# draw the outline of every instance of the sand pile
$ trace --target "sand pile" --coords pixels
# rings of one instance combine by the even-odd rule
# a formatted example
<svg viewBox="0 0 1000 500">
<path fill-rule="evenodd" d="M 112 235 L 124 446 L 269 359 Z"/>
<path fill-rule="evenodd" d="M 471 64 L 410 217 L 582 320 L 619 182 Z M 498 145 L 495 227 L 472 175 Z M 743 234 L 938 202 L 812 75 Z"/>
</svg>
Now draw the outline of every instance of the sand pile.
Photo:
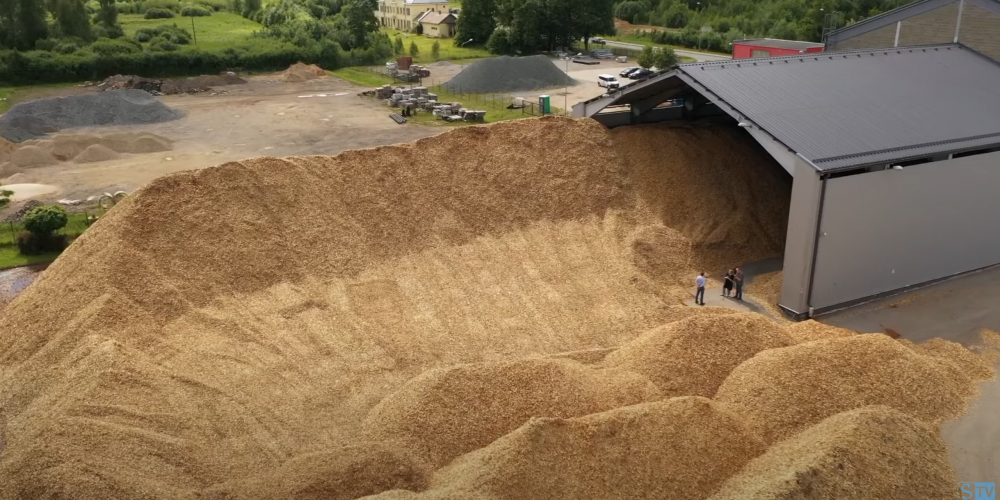
<svg viewBox="0 0 1000 500">
<path fill-rule="evenodd" d="M 105 161 L 121 158 L 121 155 L 115 151 L 99 144 L 95 144 L 88 147 L 73 159 L 77 163 L 87 163 Z"/>
<path fill-rule="evenodd" d="M 572 419 L 535 419 L 486 447 L 464 456 L 434 476 L 431 491 L 413 498 L 480 498 L 493 500 L 550 499 L 582 500 L 615 498 L 644 499 L 682 498 L 695 500 L 709 497 L 727 478 L 765 450 L 764 445 L 737 417 L 710 400 L 697 397 L 682 397 L 632 406 Z M 394 493 L 372 498 L 409 498 Z"/>
<path fill-rule="evenodd" d="M 834 414 L 870 405 L 884 405 L 894 408 L 935 426 L 945 420 L 962 414 L 966 401 L 975 393 L 975 385 L 969 375 L 953 362 L 921 355 L 885 335 L 869 334 L 807 343 L 781 349 L 765 351 L 738 366 L 722 384 L 714 398 L 742 416 L 770 442 L 783 439 Z"/>
<path fill-rule="evenodd" d="M 10 155 L 13 151 L 17 149 L 17 145 L 8 141 L 2 137 L 0 137 L 0 165 L 8 160 Z"/>
<path fill-rule="evenodd" d="M 182 113 L 166 106 L 148 93 L 140 90 L 121 90 L 74 96 L 40 99 L 18 104 L 0 117 L 0 135 L 13 142 L 18 142 L 41 137 L 55 131 L 78 127 L 143 124 L 164 122 L 180 118 Z"/>
<path fill-rule="evenodd" d="M 642 374 L 654 383 L 666 397 L 689 395 L 712 397 L 728 374 L 742 362 L 765 350 L 792 345 L 793 341 L 786 335 L 781 327 L 763 316 L 753 313 L 737 313 L 739 314 L 698 316 L 659 327 L 626 344 L 605 358 L 603 366 Z"/>
<path fill-rule="evenodd" d="M 499 364 L 467 365 L 425 372 L 379 403 L 366 418 L 363 427 L 364 436 L 374 441 L 394 442 L 433 467 L 443 466 L 460 455 L 485 446 L 522 425 L 533 417 L 576 417 L 661 398 L 659 391 L 645 378 L 632 373 L 609 370 L 593 370 L 571 360 L 534 359 Z"/>
<path fill-rule="evenodd" d="M 791 438 L 774 445 L 763 455 L 753 460 L 737 475 L 728 480 L 711 500 L 739 500 L 752 498 L 762 500 L 803 498 L 822 500 L 841 500 L 879 498 L 936 499 L 953 498 L 956 479 L 947 459 L 946 447 L 939 437 L 914 418 L 884 406 L 871 406 L 835 415 Z"/>
<path fill-rule="evenodd" d="M 319 78 L 326 76 L 325 70 L 315 65 L 309 65 L 301 63 L 295 63 L 286 70 L 278 74 L 281 80 L 287 82 L 302 82 Z"/>
<path fill-rule="evenodd" d="M 48 166 L 58 163 L 57 159 L 43 147 L 35 146 L 24 146 L 14 151 L 10 156 L 10 162 L 16 169 L 24 169 Z"/>
<path fill-rule="evenodd" d="M 503 56 L 478 60 L 468 65 L 458 74 L 443 85 L 447 90 L 455 92 L 480 93 L 523 91 L 567 86 L 577 84 L 574 80 L 561 70 L 548 58 L 542 55 L 519 57 Z"/>
</svg>

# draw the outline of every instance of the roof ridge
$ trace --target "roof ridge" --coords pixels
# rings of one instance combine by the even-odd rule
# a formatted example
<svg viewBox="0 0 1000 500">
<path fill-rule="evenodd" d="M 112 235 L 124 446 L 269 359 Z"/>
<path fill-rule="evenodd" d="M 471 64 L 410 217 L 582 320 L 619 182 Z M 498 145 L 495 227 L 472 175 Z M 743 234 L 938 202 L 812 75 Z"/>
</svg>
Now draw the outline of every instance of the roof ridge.
<svg viewBox="0 0 1000 500">
<path fill-rule="evenodd" d="M 890 56 L 893 51 L 900 55 L 904 52 L 914 52 L 918 50 L 925 52 L 929 49 L 969 49 L 961 43 L 950 43 L 933 44 L 899 47 L 820 52 L 795 54 L 793 55 L 743 59 L 733 59 L 687 63 L 677 66 L 681 69 L 697 67 L 734 65 L 738 67 L 745 65 L 756 65 L 762 62 L 772 62 L 798 59 L 803 62 L 807 59 L 819 60 L 823 58 L 832 59 L 836 56 L 858 55 L 883 53 Z"/>
</svg>

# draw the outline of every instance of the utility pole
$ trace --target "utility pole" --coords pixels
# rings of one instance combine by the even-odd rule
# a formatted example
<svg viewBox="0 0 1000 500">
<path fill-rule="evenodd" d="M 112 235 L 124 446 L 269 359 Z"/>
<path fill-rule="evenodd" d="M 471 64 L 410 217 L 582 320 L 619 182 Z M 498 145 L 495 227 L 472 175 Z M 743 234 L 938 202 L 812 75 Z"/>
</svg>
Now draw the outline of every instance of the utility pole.
<svg viewBox="0 0 1000 500">
<path fill-rule="evenodd" d="M 194 19 L 194 16 L 191 16 L 192 32 L 194 40 L 196 46 L 198 45 Z"/>
</svg>

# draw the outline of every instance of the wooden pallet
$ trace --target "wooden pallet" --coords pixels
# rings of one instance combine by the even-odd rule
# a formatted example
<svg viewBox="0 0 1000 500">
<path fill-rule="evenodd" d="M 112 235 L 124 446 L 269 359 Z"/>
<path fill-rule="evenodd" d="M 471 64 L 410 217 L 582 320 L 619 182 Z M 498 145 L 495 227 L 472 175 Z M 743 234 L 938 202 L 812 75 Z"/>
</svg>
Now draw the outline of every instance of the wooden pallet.
<svg viewBox="0 0 1000 500">
<path fill-rule="evenodd" d="M 400 115 L 396 113 L 390 113 L 389 115 L 395 122 L 399 124 L 403 124 L 407 122 L 407 119 Z"/>
</svg>

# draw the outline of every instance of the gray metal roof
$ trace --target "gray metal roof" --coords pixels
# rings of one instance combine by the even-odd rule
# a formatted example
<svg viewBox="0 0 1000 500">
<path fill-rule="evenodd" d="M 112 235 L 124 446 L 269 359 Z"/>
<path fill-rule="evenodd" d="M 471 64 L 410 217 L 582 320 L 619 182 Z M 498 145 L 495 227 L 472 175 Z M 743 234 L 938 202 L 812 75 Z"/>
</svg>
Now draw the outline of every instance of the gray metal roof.
<svg viewBox="0 0 1000 500">
<path fill-rule="evenodd" d="M 690 82 L 731 113 L 737 113 L 825 171 L 900 160 L 922 156 L 1000 145 L 1000 64 L 960 45 L 935 46 L 810 54 L 770 58 L 685 64 L 678 67 L 675 75 Z"/>
<path fill-rule="evenodd" d="M 919 0 L 835 30 L 827 34 L 826 42 L 830 45 L 895 23 L 910 18 L 935 10 L 949 4 L 955 3 L 960 0 Z M 994 13 L 1000 16 L 1000 0 L 964 0 Z"/>
<path fill-rule="evenodd" d="M 779 48 L 795 50 L 803 50 L 813 48 L 824 47 L 824 43 L 819 43 L 803 41 L 764 38 L 759 39 L 734 40 L 732 44 L 742 44 L 766 47 Z"/>
</svg>

